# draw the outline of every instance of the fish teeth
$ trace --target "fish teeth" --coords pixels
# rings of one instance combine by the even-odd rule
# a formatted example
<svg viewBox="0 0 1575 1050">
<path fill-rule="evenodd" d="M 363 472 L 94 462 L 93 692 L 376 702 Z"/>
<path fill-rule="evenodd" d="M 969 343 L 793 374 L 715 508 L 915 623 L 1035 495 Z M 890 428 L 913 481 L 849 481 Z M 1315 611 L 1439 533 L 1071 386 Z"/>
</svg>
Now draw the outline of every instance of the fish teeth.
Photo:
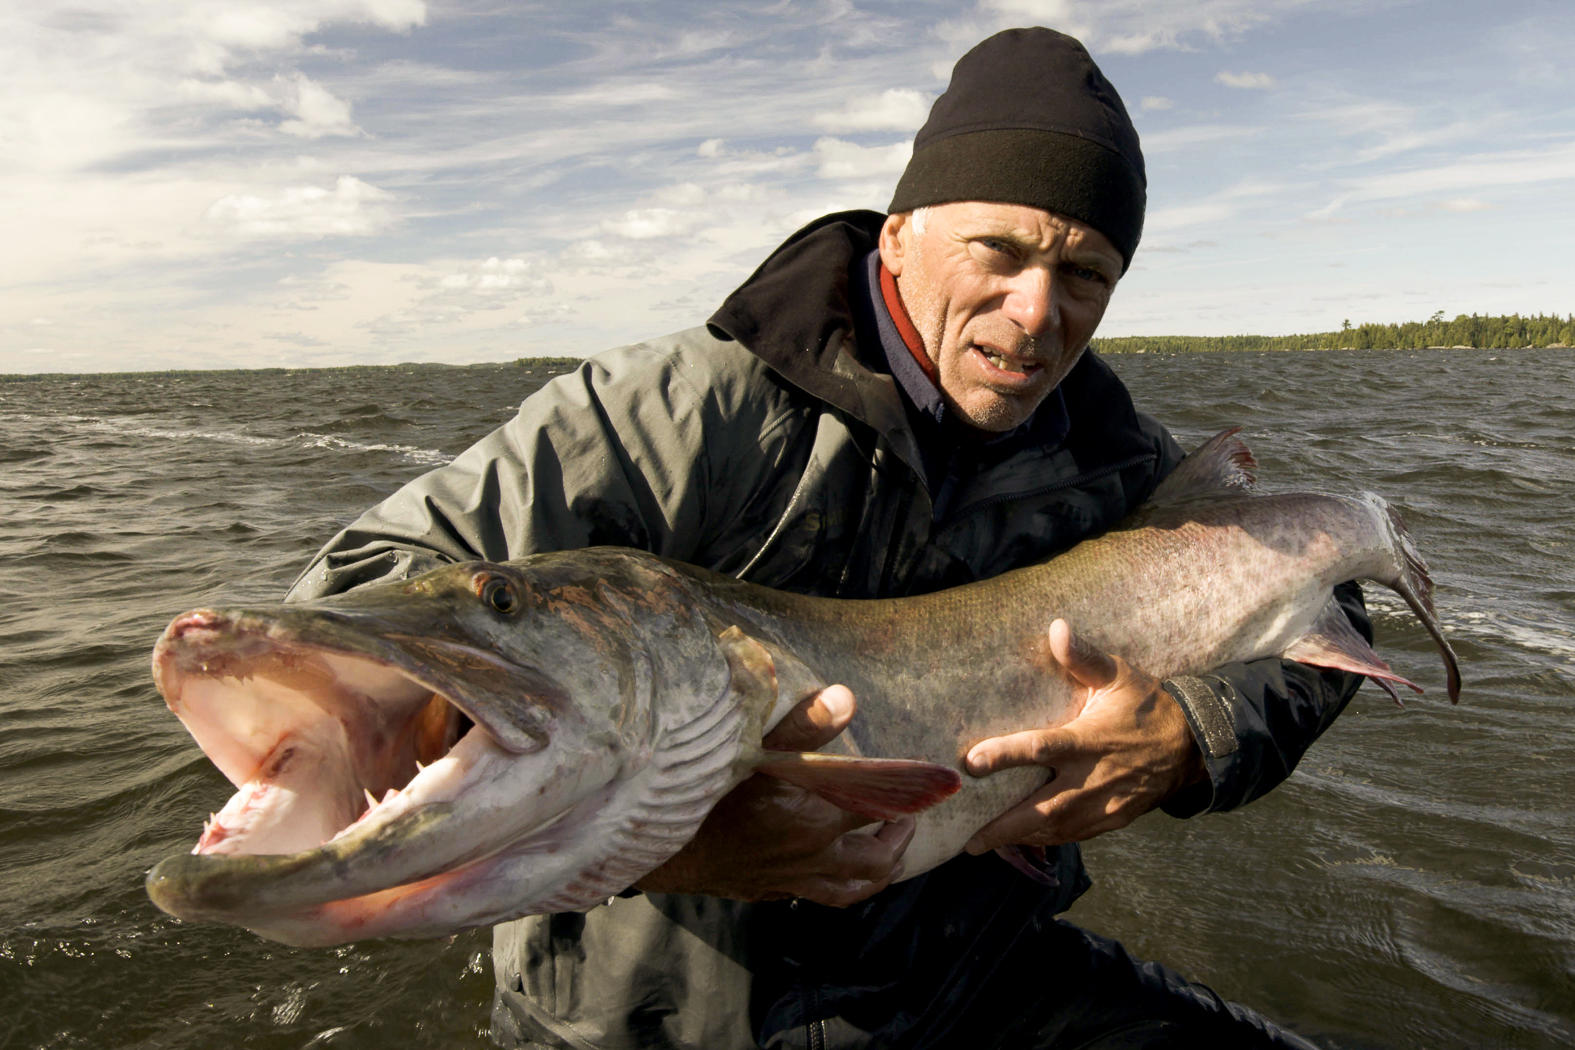
<svg viewBox="0 0 1575 1050">
<path fill-rule="evenodd" d="M 363 794 L 369 809 L 375 808 L 378 804 L 378 800 L 373 796 L 369 789 L 363 788 Z"/>
</svg>

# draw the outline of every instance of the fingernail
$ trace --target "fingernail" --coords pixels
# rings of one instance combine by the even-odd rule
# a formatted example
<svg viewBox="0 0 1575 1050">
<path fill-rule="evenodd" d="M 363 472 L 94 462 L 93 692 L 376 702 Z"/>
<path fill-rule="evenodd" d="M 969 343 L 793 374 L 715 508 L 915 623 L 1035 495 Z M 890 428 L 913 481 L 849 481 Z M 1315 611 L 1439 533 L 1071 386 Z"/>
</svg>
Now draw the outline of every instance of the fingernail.
<svg viewBox="0 0 1575 1050">
<path fill-rule="evenodd" d="M 820 702 L 827 715 L 836 720 L 845 719 L 851 712 L 851 705 L 849 695 L 841 690 L 835 690 L 820 695 Z"/>
</svg>

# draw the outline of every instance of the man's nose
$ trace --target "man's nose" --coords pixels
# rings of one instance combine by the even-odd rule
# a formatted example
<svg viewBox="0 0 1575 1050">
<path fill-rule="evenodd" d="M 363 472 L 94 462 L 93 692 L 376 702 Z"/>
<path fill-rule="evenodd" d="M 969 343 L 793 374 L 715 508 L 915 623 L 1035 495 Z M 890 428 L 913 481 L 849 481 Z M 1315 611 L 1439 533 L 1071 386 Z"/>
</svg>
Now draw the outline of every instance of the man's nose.
<svg viewBox="0 0 1575 1050">
<path fill-rule="evenodd" d="M 1050 270 L 1042 267 L 1029 266 L 1014 275 L 1002 306 L 1008 318 L 1018 325 L 1029 338 L 1038 338 L 1059 324 L 1056 281 Z"/>
</svg>

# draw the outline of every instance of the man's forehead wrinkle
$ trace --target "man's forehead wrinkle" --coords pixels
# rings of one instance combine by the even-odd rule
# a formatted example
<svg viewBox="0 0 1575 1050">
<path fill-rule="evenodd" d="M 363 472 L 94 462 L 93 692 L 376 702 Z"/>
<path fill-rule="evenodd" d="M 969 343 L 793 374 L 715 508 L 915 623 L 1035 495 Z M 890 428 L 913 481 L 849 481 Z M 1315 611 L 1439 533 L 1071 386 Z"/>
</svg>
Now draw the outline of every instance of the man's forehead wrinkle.
<svg viewBox="0 0 1575 1050">
<path fill-rule="evenodd" d="M 1058 248 L 1076 252 L 1081 256 L 1102 258 L 1119 266 L 1119 253 L 1107 245 L 1099 242 L 1104 238 L 1096 230 L 1062 216 L 1046 213 L 1027 221 L 1023 216 L 986 215 L 959 221 L 953 233 L 963 239 L 985 236 L 996 237 L 1047 252 Z"/>
</svg>

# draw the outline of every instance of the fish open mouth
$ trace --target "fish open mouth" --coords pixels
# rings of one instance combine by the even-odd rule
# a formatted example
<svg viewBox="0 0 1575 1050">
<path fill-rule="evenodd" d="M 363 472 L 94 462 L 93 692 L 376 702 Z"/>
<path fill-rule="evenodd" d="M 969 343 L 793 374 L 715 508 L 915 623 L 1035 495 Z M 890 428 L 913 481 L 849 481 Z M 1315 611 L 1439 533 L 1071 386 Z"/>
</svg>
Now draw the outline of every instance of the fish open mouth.
<svg viewBox="0 0 1575 1050">
<path fill-rule="evenodd" d="M 444 759 L 477 725 L 465 711 L 413 671 L 380 656 L 338 650 L 287 636 L 273 624 L 251 624 L 243 618 L 200 610 L 175 620 L 155 651 L 154 675 L 168 703 L 205 752 L 237 789 L 227 804 L 207 820 L 193 854 L 285 854 L 313 848 L 337 837 L 401 794 L 428 767 Z"/>
<path fill-rule="evenodd" d="M 540 893 L 549 900 L 586 874 L 563 844 L 577 834 L 597 836 L 594 817 L 619 767 L 619 750 L 588 739 L 569 704 L 567 687 L 541 669 L 514 662 L 457 628 L 326 602 L 252 611 L 197 610 L 174 620 L 154 649 L 153 676 L 168 705 L 237 791 L 206 823 L 193 851 L 161 860 L 147 875 L 146 890 L 160 908 L 180 918 L 233 923 L 292 945 L 320 945 L 385 935 L 420 936 L 512 917 L 496 908 L 497 886 L 517 887 L 541 854 Z"/>
</svg>

